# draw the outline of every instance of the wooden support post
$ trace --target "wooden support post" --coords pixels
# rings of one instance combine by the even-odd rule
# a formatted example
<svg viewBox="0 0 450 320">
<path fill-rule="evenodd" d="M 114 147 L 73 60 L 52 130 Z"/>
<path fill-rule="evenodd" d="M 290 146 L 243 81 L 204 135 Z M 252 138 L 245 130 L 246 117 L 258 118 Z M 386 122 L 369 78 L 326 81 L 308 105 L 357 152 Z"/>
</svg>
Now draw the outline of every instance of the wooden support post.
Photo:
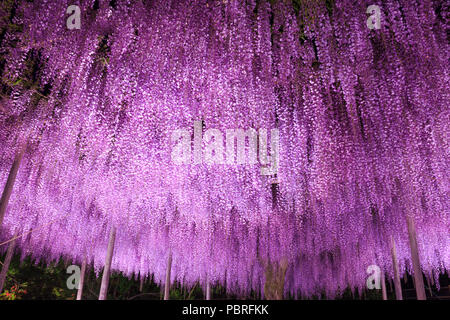
<svg viewBox="0 0 450 320">
<path fill-rule="evenodd" d="M 82 300 L 82 296 L 84 284 L 87 261 L 86 257 L 85 256 L 82 263 L 80 279 L 77 293 L 77 297 L 76 300 Z"/>
<path fill-rule="evenodd" d="M 2 269 L 0 275 L 0 294 L 3 290 L 3 289 L 6 277 L 9 267 L 14 251 L 16 240 L 18 233 L 18 231 L 16 231 L 13 237 L 13 240 L 9 243 L 6 255 L 5 260 L 3 263 Z"/>
<path fill-rule="evenodd" d="M 144 282 L 144 277 L 142 274 L 140 278 L 140 283 L 139 292 L 141 292 L 142 294 Z"/>
<path fill-rule="evenodd" d="M 106 300 L 109 281 L 110 271 L 114 247 L 116 233 L 116 229 L 115 227 L 111 227 L 111 231 L 110 233 L 108 245 L 106 258 L 104 270 L 101 285 L 99 297 L 99 300 Z"/>
<path fill-rule="evenodd" d="M 169 300 L 170 296 L 170 281 L 171 275 L 170 277 L 171 271 L 172 257 L 172 253 L 169 254 L 169 255 L 166 272 L 166 277 L 164 295 L 164 300 Z"/>
<path fill-rule="evenodd" d="M 383 271 L 381 271 L 381 282 L 382 296 L 382 300 L 388 300 L 387 297 L 387 292 L 386 288 L 385 275 Z"/>
<path fill-rule="evenodd" d="M 396 300 L 403 300 L 402 293 L 401 283 L 400 279 L 398 261 L 397 257 L 395 241 L 392 235 L 391 240 L 391 248 L 394 276 L 394 284 L 395 290 Z"/>
<path fill-rule="evenodd" d="M 426 297 L 422 272 L 421 269 L 416 235 L 416 231 L 413 217 L 407 215 L 407 220 L 409 239 L 410 243 L 411 255 L 412 262 L 414 275 L 414 282 L 418 301 L 419 300 L 426 300 Z"/>
<path fill-rule="evenodd" d="M 430 281 L 428 276 L 426 276 L 426 279 L 429 292 L 431 298 L 432 296 L 433 298 L 433 295 L 431 286 Z"/>
<path fill-rule="evenodd" d="M 207 275 L 206 282 L 206 300 L 211 300 L 211 295 L 210 284 L 208 276 Z"/>
<path fill-rule="evenodd" d="M 19 148 L 16 154 L 5 185 L 0 202 L 0 226 L 1 226 L 4 218 L 10 197 L 12 193 L 14 184 L 17 176 L 18 171 L 26 149 L 26 143 L 23 143 Z"/>
</svg>

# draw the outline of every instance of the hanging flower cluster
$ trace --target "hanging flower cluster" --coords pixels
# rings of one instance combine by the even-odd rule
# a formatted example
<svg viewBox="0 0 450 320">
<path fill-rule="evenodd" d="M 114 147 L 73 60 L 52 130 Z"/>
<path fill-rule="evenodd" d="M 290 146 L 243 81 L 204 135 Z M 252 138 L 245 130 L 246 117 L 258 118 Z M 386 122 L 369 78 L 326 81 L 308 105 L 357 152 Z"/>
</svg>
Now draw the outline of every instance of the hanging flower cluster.
<svg viewBox="0 0 450 320">
<path fill-rule="evenodd" d="M 7 241 L 16 230 L 25 235 L 17 241 L 23 257 L 30 254 L 38 261 L 50 262 L 63 257 L 79 263 L 85 256 L 98 272 L 103 268 L 110 227 L 115 225 L 117 232 L 112 268 L 127 275 L 152 275 L 156 282 L 164 283 L 167 259 L 172 254 L 172 280 L 190 286 L 207 278 L 238 294 L 263 291 L 265 272 L 262 261 L 288 261 L 285 293 L 295 297 L 325 294 L 330 297 L 349 286 L 352 290 L 365 287 L 367 266 L 377 264 L 392 279 L 391 237 L 395 240 L 401 273 L 410 272 L 411 262 L 405 216 L 415 217 L 422 270 L 433 279 L 450 268 L 449 176 L 449 51 L 444 1 L 379 0 L 382 13 L 381 29 L 368 29 L 366 9 L 373 1 L 300 1 L 236 0 L 79 1 L 81 29 L 67 29 L 67 11 L 73 0 L 21 1 L 9 19 L 21 28 L 6 31 L 0 43 L 3 59 L 2 76 L 7 98 L 0 102 L 0 180 L 5 182 L 20 140 L 29 142 L 5 217 L 1 239 Z M 195 140 L 194 121 L 201 121 L 202 130 L 255 129 L 279 129 L 280 157 L 276 178 L 261 175 L 261 164 L 241 164 L 173 163 L 173 130 L 187 129 Z"/>
</svg>

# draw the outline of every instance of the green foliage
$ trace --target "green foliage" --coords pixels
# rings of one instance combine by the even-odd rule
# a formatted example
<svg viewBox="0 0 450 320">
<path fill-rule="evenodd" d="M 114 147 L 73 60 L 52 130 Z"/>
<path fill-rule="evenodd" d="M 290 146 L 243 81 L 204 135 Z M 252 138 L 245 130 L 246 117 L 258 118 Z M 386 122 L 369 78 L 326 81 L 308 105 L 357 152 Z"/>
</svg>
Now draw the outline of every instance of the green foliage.
<svg viewBox="0 0 450 320">
<path fill-rule="evenodd" d="M 23 295 L 24 295 L 28 294 L 26 289 L 28 285 L 27 283 L 22 283 L 24 284 L 17 285 L 13 285 L 10 289 L 4 290 L 0 296 L 0 300 L 18 300 L 22 299 Z"/>
<path fill-rule="evenodd" d="M 50 300 L 63 299 L 74 299 L 76 291 L 68 289 L 66 283 L 68 275 L 65 271 L 64 265 L 62 261 L 50 266 L 34 263 L 30 258 L 26 258 L 21 264 L 18 254 L 12 260 L 7 275 L 5 283 L 5 288 L 4 292 L 0 295 L 0 299 L 10 298 L 19 299 L 46 299 Z"/>
<path fill-rule="evenodd" d="M 29 257 L 20 262 L 20 255 L 14 255 L 9 268 L 4 286 L 5 290 L 0 296 L 0 300 L 72 300 L 76 299 L 77 289 L 67 289 L 67 280 L 70 275 L 66 271 L 71 262 L 66 262 L 62 259 L 49 265 L 41 263 L 37 263 Z M 161 288 L 152 281 L 145 281 L 143 287 L 143 291 L 139 292 L 140 281 L 136 279 L 130 279 L 124 276 L 120 273 L 113 273 L 110 278 L 109 284 L 108 295 L 108 300 L 138 300 L 143 299 L 160 300 Z M 83 291 L 83 300 L 97 300 L 102 278 L 102 274 L 96 274 L 92 268 L 88 268 L 85 278 L 85 283 Z M 198 284 L 191 288 L 187 288 L 183 287 L 179 284 L 174 284 L 170 291 L 170 298 L 176 300 L 187 300 L 204 299 L 204 295 L 202 287 Z M 226 296 L 224 290 L 216 290 L 212 288 L 213 297 Z"/>
</svg>

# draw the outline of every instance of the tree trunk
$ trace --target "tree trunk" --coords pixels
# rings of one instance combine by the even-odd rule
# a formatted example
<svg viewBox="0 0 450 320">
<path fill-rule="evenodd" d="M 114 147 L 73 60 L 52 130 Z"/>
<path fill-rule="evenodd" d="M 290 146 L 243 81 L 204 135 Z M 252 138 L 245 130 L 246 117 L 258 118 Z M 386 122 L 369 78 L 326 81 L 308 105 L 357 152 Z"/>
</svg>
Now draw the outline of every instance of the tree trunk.
<svg viewBox="0 0 450 320">
<path fill-rule="evenodd" d="M 426 300 L 426 296 L 425 291 L 423 277 L 421 269 L 419 256 L 417 240 L 416 235 L 416 231 L 413 217 L 407 216 L 407 220 L 409 239 L 410 243 L 411 255 L 412 262 L 414 275 L 414 282 L 418 301 L 419 300 Z"/>
<path fill-rule="evenodd" d="M 4 218 L 10 197 L 12 193 L 13 188 L 17 175 L 18 171 L 26 149 L 26 143 L 23 143 L 19 148 L 16 154 L 5 185 L 0 202 L 0 226 L 1 226 Z"/>
<path fill-rule="evenodd" d="M 81 273 L 80 278 L 79 285 L 77 293 L 77 297 L 76 300 L 82 300 L 83 287 L 84 287 L 85 276 L 87 260 L 86 257 L 83 260 L 81 269 Z"/>
<path fill-rule="evenodd" d="M 285 277 L 288 265 L 287 259 L 282 259 L 280 263 L 270 263 L 270 262 L 265 265 L 265 278 L 264 293 L 265 299 L 270 300 L 282 300 L 284 291 Z"/>
<path fill-rule="evenodd" d="M 15 244 L 16 242 L 16 238 L 18 234 L 17 230 L 14 235 L 13 240 L 9 243 L 4 263 L 3 264 L 2 269 L 0 275 L 0 294 L 3 290 L 3 289 L 6 277 L 9 267 L 14 251 Z"/>
<path fill-rule="evenodd" d="M 106 300 L 109 281 L 110 271 L 113 253 L 116 233 L 116 229 L 115 227 L 111 227 L 111 231 L 110 233 L 105 264 L 100 291 L 99 300 Z"/>
</svg>

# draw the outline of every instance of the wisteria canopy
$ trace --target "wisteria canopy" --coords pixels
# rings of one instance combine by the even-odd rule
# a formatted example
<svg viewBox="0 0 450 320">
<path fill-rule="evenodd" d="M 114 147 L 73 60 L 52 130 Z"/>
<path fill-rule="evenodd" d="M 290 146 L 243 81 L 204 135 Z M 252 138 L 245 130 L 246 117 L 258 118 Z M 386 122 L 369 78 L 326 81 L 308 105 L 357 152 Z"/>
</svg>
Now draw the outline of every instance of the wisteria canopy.
<svg viewBox="0 0 450 320">
<path fill-rule="evenodd" d="M 3 97 L 0 110 L 0 189 L 5 185 L 13 160 L 23 142 L 27 146 L 2 225 L 0 240 L 5 242 L 18 232 L 17 246 L 23 255 L 48 263 L 62 258 L 79 264 L 85 257 L 99 273 L 104 266 L 110 228 L 117 228 L 112 268 L 129 276 L 153 276 L 155 282 L 164 284 L 168 257 L 173 256 L 171 278 L 189 287 L 200 280 L 222 285 L 230 292 L 244 296 L 253 291 L 263 294 L 266 263 L 287 262 L 284 294 L 296 298 L 324 294 L 331 298 L 346 288 L 362 289 L 366 284 L 368 265 L 379 265 L 388 279 L 393 277 L 391 238 L 395 241 L 401 274 L 412 271 L 406 216 L 414 218 L 422 272 L 437 281 L 440 273 L 448 272 L 450 266 L 449 175 L 449 79 L 448 2 L 427 0 L 350 1 L 188 0 L 88 1 L 49 0 L 39 1 L 2 2 L 1 64 Z M 277 176 L 261 175 L 261 162 L 245 164 L 174 163 L 172 132 L 183 128 L 194 134 L 194 121 L 201 121 L 203 132 L 209 129 L 266 129 L 270 140 L 270 130 L 278 128 L 280 153 Z M 381 8 L 381 29 L 368 29 L 366 7 L 375 4 Z M 81 14 L 81 29 L 67 28 L 68 6 L 79 5 Z M 12 5 L 15 16 L 8 17 Z"/>
</svg>

